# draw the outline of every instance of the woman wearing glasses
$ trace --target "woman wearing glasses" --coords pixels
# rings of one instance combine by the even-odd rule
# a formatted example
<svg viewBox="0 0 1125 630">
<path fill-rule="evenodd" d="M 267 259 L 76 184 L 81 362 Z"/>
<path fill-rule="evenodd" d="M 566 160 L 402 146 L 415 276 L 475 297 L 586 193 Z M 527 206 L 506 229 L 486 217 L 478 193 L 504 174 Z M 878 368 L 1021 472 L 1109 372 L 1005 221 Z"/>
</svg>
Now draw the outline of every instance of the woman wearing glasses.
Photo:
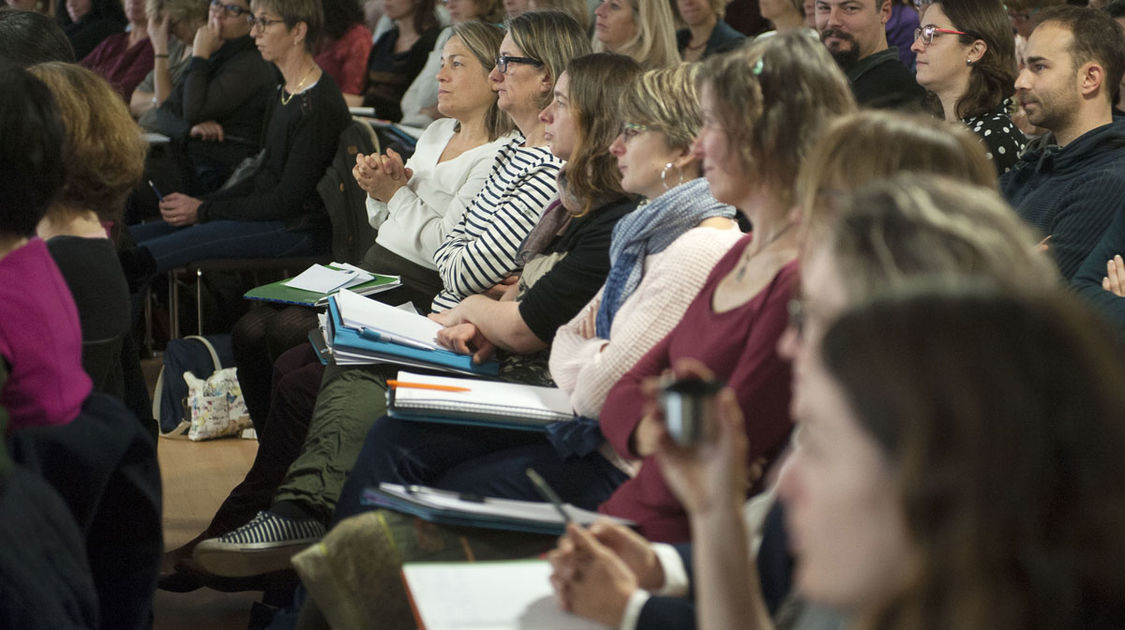
<svg viewBox="0 0 1125 630">
<path fill-rule="evenodd" d="M 998 174 L 1003 174 L 1015 164 L 1026 139 L 1011 119 L 1015 74 L 1015 50 L 1007 15 L 1001 0 L 942 0 L 925 8 L 911 48 L 916 54 L 916 81 L 927 90 L 935 112 L 949 121 L 961 121 L 982 139 Z"/>
<path fill-rule="evenodd" d="M 315 64 L 312 52 L 324 18 L 320 4 L 314 0 L 293 0 L 282 3 L 265 0 L 255 5 L 256 15 L 249 18 L 254 42 L 262 58 L 275 65 L 283 82 L 272 90 L 268 121 L 262 136 L 263 159 L 241 181 L 203 199 L 177 192 L 166 195 L 159 205 L 162 220 L 131 227 L 131 231 L 139 246 L 131 252 L 128 272 L 134 275 L 159 273 L 195 260 L 211 257 L 249 257 L 309 255 L 324 251 L 329 227 L 316 186 L 336 152 L 340 136 L 349 120 L 347 108 L 336 83 Z M 200 39 L 197 35 L 195 52 L 199 54 Z M 212 10 L 213 24 L 217 10 Z"/>
</svg>

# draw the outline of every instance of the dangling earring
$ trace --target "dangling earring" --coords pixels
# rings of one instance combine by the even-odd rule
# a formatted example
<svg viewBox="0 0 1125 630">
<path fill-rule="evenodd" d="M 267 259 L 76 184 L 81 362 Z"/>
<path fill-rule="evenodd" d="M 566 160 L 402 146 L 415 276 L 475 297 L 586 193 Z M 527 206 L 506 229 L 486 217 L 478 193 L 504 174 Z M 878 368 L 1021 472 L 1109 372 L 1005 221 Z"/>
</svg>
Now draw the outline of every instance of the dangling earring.
<svg viewBox="0 0 1125 630">
<path fill-rule="evenodd" d="M 673 162 L 667 162 L 661 172 L 661 182 L 665 191 L 669 190 L 669 186 L 667 185 L 666 178 L 667 173 L 673 166 Z M 682 180 L 682 173 L 681 178 Z"/>
</svg>

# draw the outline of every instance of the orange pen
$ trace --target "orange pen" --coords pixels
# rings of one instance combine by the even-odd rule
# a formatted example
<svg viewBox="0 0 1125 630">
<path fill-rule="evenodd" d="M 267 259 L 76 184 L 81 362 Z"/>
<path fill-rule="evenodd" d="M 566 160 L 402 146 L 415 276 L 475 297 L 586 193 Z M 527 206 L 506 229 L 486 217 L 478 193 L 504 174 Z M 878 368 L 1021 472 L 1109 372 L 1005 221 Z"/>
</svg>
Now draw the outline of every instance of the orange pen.
<svg viewBox="0 0 1125 630">
<path fill-rule="evenodd" d="M 394 380 L 388 380 L 387 385 L 393 388 L 408 388 L 454 392 L 468 392 L 472 390 L 466 387 L 435 384 L 407 382 Z"/>
</svg>

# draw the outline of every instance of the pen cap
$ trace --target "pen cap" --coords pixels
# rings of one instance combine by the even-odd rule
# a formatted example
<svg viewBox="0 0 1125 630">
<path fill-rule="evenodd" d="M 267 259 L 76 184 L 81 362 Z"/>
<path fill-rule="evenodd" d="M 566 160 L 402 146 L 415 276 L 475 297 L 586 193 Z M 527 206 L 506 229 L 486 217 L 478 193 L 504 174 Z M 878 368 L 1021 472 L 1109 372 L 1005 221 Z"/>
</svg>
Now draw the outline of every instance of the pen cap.
<svg viewBox="0 0 1125 630">
<path fill-rule="evenodd" d="M 715 397 L 721 388 L 721 384 L 715 381 L 698 379 L 682 379 L 665 386 L 660 393 L 660 401 L 668 434 L 681 446 L 691 446 L 711 439 L 714 434 Z"/>
</svg>

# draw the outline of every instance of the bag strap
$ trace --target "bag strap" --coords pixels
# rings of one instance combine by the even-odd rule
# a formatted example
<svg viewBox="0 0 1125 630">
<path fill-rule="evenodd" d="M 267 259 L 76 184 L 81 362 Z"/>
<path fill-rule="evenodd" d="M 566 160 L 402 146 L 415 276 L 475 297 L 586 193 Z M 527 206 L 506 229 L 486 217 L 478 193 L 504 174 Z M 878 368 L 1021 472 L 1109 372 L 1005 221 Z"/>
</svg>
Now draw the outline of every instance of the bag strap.
<svg viewBox="0 0 1125 630">
<path fill-rule="evenodd" d="M 202 336 L 194 335 L 184 337 L 184 339 L 192 339 L 201 342 L 208 351 L 212 359 L 215 372 L 223 369 L 219 358 L 215 349 L 209 340 Z"/>
</svg>

